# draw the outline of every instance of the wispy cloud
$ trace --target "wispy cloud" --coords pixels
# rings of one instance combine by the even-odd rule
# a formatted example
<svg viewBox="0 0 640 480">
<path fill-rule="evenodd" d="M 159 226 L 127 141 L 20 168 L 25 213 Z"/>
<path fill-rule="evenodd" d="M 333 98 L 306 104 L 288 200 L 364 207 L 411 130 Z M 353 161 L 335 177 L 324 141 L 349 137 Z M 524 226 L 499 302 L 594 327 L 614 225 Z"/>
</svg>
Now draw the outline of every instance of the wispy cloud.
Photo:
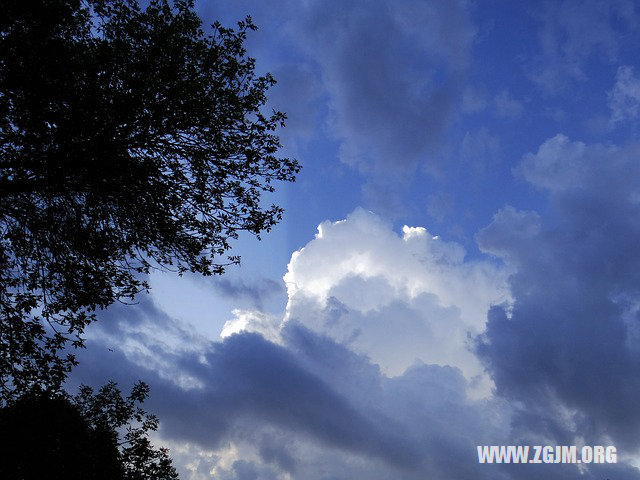
<svg viewBox="0 0 640 480">
<path fill-rule="evenodd" d="M 624 0 L 610 1 L 592 0 L 586 1 L 564 0 L 559 2 L 547 2 L 533 15 L 542 23 L 538 32 L 540 50 L 528 70 L 528 74 L 532 81 L 548 93 L 556 94 L 568 87 L 572 82 L 586 80 L 585 70 L 587 62 L 594 57 L 606 63 L 615 61 L 621 46 L 621 33 L 635 26 L 638 22 L 635 2 Z"/>
<path fill-rule="evenodd" d="M 613 89 L 608 94 L 608 105 L 611 110 L 610 122 L 614 124 L 621 122 L 636 120 L 640 114 L 640 79 L 636 76 L 632 67 L 626 66 L 622 66 L 618 68 Z"/>
</svg>

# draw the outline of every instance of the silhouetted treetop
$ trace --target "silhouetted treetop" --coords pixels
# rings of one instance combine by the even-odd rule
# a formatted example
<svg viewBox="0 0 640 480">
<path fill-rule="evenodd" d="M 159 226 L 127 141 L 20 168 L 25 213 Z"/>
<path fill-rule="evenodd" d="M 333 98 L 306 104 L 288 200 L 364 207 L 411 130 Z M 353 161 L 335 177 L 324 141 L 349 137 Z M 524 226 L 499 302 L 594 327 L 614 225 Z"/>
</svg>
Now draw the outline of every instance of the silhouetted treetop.
<svg viewBox="0 0 640 480">
<path fill-rule="evenodd" d="M 153 447 L 148 437 L 149 432 L 157 429 L 158 422 L 156 417 L 145 412 L 141 406 L 148 394 L 148 386 L 141 382 L 134 386 L 129 396 L 123 397 L 116 384 L 110 381 L 96 393 L 89 387 L 81 386 L 79 394 L 72 396 L 65 393 L 51 394 L 35 390 L 23 396 L 11 405 L 0 408 L 0 430 L 5 441 L 0 452 L 0 478 L 11 480 L 177 480 L 178 476 L 166 449 Z"/>
<path fill-rule="evenodd" d="M 47 388 L 59 384 L 73 362 L 73 357 L 60 358 L 61 349 L 71 340 L 79 346 L 83 329 L 93 318 L 93 312 L 147 288 L 143 275 L 155 267 L 197 272 L 206 275 L 222 273 L 226 265 L 239 262 L 239 256 L 229 255 L 230 243 L 242 230 L 257 235 L 269 230 L 281 219 L 281 207 L 264 205 L 264 192 L 271 192 L 275 181 L 293 181 L 299 169 L 297 161 L 277 156 L 281 146 L 275 130 L 284 125 L 285 115 L 279 112 L 264 113 L 267 89 L 275 83 L 271 75 L 256 76 L 254 59 L 247 57 L 243 44 L 248 31 L 256 29 L 248 16 L 235 31 L 214 23 L 206 34 L 190 0 L 152 0 L 144 10 L 134 0 L 48 0 L 41 2 L 8 0 L 0 4 L 0 366 L 3 394 L 38 383 Z"/>
</svg>

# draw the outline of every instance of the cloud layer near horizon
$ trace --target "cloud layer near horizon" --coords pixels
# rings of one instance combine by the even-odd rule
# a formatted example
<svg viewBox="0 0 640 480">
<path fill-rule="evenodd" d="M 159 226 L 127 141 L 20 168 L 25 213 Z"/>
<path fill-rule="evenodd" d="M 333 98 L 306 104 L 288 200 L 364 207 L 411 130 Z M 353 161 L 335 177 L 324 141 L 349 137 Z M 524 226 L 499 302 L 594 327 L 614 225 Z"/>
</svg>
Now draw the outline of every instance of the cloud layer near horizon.
<svg viewBox="0 0 640 480">
<path fill-rule="evenodd" d="M 256 333 L 242 332 L 229 336 L 225 340 L 194 348 L 187 336 L 182 348 L 160 350 L 158 338 L 144 328 L 163 315 L 150 303 L 145 302 L 135 315 L 120 316 L 117 310 L 102 322 L 111 322 L 109 331 L 103 330 L 90 344 L 75 375 L 75 382 L 93 383 L 96 378 L 118 378 L 122 384 L 131 384 L 139 375 L 151 384 L 153 394 L 148 407 L 162 419 L 162 441 L 189 456 L 187 478 L 205 479 L 211 471 L 218 478 L 237 479 L 302 477 L 317 480 L 332 475 L 337 478 L 416 479 L 432 474 L 440 478 L 458 478 L 469 474 L 477 461 L 474 442 L 489 443 L 495 438 L 506 436 L 508 407 L 500 400 L 470 400 L 467 394 L 469 383 L 457 368 L 416 363 L 401 375 L 389 378 L 366 357 L 293 321 L 287 321 L 279 331 L 278 344 Z M 106 352 L 102 342 L 119 338 L 118 329 L 129 329 L 137 316 L 138 346 Z M 166 371 L 164 365 L 172 365 L 179 373 Z M 160 354 L 164 364 L 149 360 Z M 453 454 L 460 456 L 461 462 L 450 462 Z M 261 473 L 253 478 L 245 470 Z M 174 330 L 178 337 L 183 336 L 179 329 Z"/>
<path fill-rule="evenodd" d="M 636 368 L 634 347 L 620 331 L 635 309 L 617 319 L 618 310 L 603 308 L 611 302 L 631 302 L 627 296 L 610 298 L 608 290 L 599 292 L 595 275 L 576 283 L 574 267 L 597 268 L 587 251 L 565 256 L 565 264 L 545 251 L 546 242 L 560 241 L 564 235 L 543 236 L 546 224 L 537 213 L 505 208 L 478 237 L 483 250 L 503 257 L 510 266 L 512 299 L 505 288 L 508 269 L 487 261 L 468 261 L 461 246 L 433 237 L 425 228 L 405 227 L 401 235 L 372 213 L 357 209 L 344 221 L 320 224 L 317 236 L 293 256 L 285 279 L 290 300 L 281 317 L 250 310 L 237 310 L 224 328 L 222 343 L 200 340 L 145 299 L 138 309 L 115 308 L 96 325 L 97 330 L 76 374 L 75 382 L 114 378 L 126 383 L 140 376 L 153 386 L 149 407 L 162 418 L 162 441 L 173 447 L 188 479 L 221 478 L 225 479 L 348 478 L 401 479 L 442 478 L 517 479 L 540 478 L 639 478 L 636 470 L 624 463 L 590 467 L 585 476 L 574 466 L 478 465 L 476 444 L 561 444 L 614 442 L 629 453 L 637 445 L 631 435 L 635 427 L 634 383 L 622 378 Z M 575 162 L 579 157 L 552 152 L 582 151 L 582 161 L 595 168 L 601 147 L 581 146 L 560 135 L 547 141 L 537 153 L 524 157 L 520 172 L 532 180 L 537 168 L 557 171 L 558 208 L 581 189 L 560 187 L 563 169 L 553 161 Z M 497 386 L 497 396 L 482 388 L 480 363 L 471 350 L 478 337 L 477 349 Z M 583 349 L 607 351 L 608 361 L 595 357 L 585 362 Z M 609 166 L 626 165 L 627 151 L 620 151 Z M 121 346 L 114 352 L 100 354 L 105 344 Z M 571 233 L 572 224 L 555 228 Z M 612 345 L 621 353 L 611 358 Z"/>
</svg>

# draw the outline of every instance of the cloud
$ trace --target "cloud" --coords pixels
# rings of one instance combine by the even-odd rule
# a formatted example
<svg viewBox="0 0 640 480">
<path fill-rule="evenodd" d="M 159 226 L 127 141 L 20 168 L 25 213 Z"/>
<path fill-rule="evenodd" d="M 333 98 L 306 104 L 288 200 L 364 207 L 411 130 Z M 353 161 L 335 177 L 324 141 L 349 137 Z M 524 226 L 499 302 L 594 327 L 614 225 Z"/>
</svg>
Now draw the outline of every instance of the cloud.
<svg viewBox="0 0 640 480">
<path fill-rule="evenodd" d="M 530 441 L 531 437 L 513 437 L 511 424 L 512 407 L 502 398 L 471 400 L 467 395 L 469 385 L 458 369 L 446 366 L 416 364 L 397 377 L 389 378 L 365 357 L 294 322 L 289 322 L 282 329 L 283 345 L 275 344 L 254 333 L 240 333 L 210 344 L 198 354 L 184 351 L 166 354 L 166 359 L 200 380 L 201 388 L 185 389 L 153 369 L 137 366 L 116 350 L 106 363 L 101 357 L 95 343 L 87 350 L 75 375 L 78 381 L 97 382 L 96 365 L 102 365 L 101 375 L 114 378 L 142 376 L 151 386 L 151 395 L 146 407 L 161 418 L 160 442 L 169 445 L 185 479 L 196 480 L 211 478 L 302 478 L 313 480 L 332 478 L 369 478 L 373 480 L 416 480 L 425 478 L 534 479 L 542 474 L 541 467 L 532 465 L 523 470 L 511 465 L 478 465 L 476 445 Z M 554 465 L 553 471 L 546 471 L 545 476 L 552 479 L 596 479 L 602 474 L 618 473 L 614 478 L 635 478 L 624 465 L 595 467 L 589 475 L 583 475 L 572 465 Z"/>
<path fill-rule="evenodd" d="M 256 333 L 241 333 L 209 346 L 200 356 L 185 352 L 169 354 L 171 362 L 182 367 L 186 374 L 199 378 L 202 386 L 197 389 L 184 389 L 154 370 L 137 367 L 116 351 L 102 373 L 136 372 L 152 385 L 152 394 L 147 406 L 161 418 L 161 436 L 176 444 L 197 445 L 200 452 L 216 452 L 214 456 L 200 453 L 200 460 L 223 478 L 244 478 L 252 472 L 271 472 L 276 479 L 284 472 L 311 479 L 318 479 L 331 470 L 338 478 L 391 478 L 412 479 L 423 478 L 425 473 L 436 475 L 459 475 L 477 465 L 475 442 L 489 443 L 493 435 L 503 435 L 507 424 L 489 421 L 505 406 L 500 402 L 472 401 L 466 397 L 467 382 L 457 369 L 432 365 L 415 365 L 401 376 L 389 379 L 364 357 L 293 322 L 283 328 L 284 345 L 273 344 Z M 98 359 L 84 358 L 76 376 L 81 380 L 96 381 L 94 367 Z M 453 447 L 461 460 L 451 465 L 449 456 Z M 229 452 L 229 443 L 237 445 Z M 191 472 L 200 470 L 194 464 Z"/>
<path fill-rule="evenodd" d="M 128 386 L 140 377 L 152 386 L 147 408 L 161 418 L 160 443 L 170 446 L 185 478 L 269 478 L 415 480 L 426 478 L 533 479 L 543 476 L 552 479 L 640 478 L 628 465 L 595 466 L 582 472 L 569 464 L 545 470 L 545 466 L 479 465 L 476 445 L 579 443 L 578 432 L 585 441 L 606 438 L 628 446 L 635 422 L 633 364 L 624 364 L 634 353 L 612 355 L 610 347 L 622 339 L 620 329 L 597 323 L 598 289 L 585 291 L 570 271 L 577 256 L 566 251 L 559 260 L 546 249 L 559 239 L 548 233 L 549 225 L 536 214 L 508 208 L 497 214 L 493 224 L 479 235 L 479 243 L 491 254 L 503 256 L 510 267 L 498 267 L 492 262 L 467 260 L 460 245 L 433 237 L 424 227 L 404 227 L 401 235 L 372 213 L 358 209 L 342 221 L 321 223 L 316 237 L 292 256 L 286 278 L 289 300 L 283 319 L 250 311 L 237 311 L 225 338 L 215 343 L 202 339 L 147 301 L 135 307 L 110 309 L 106 318 L 95 324 L 87 350 L 83 351 L 72 383 L 101 384 L 112 378 Z M 466 347 L 477 334 L 483 334 L 477 350 L 495 380 L 500 396 L 491 395 L 482 383 L 477 360 Z M 632 326 L 639 307 L 628 289 L 612 301 L 627 310 L 623 321 Z M 504 307 L 506 274 L 515 270 L 511 283 L 516 298 L 511 309 Z M 618 382 L 627 375 L 626 391 Z M 630 265 L 627 275 L 637 275 L 635 267 Z M 606 422 L 619 421 L 617 430 Z M 572 310 L 575 301 L 586 303 Z"/>
<path fill-rule="evenodd" d="M 509 205 L 495 214 L 491 225 L 479 232 L 476 236 L 479 245 L 484 252 L 500 257 L 508 259 L 512 262 L 516 261 L 511 256 L 513 245 L 518 245 L 522 247 L 522 251 L 525 251 L 524 247 L 528 247 L 533 248 L 541 229 L 540 223 L 541 223 L 540 217 L 536 212 L 530 211 L 528 212 L 518 211 Z"/>
<path fill-rule="evenodd" d="M 459 245 L 433 236 L 424 228 L 404 227 L 402 235 L 398 235 L 380 218 L 364 210 L 356 210 L 343 221 L 334 223 L 326 222 L 320 225 L 315 239 L 293 255 L 285 279 L 288 291 L 287 317 L 348 345 L 356 351 L 367 355 L 387 373 L 397 375 L 417 361 L 459 367 L 470 378 L 480 379 L 482 368 L 467 348 L 468 338 L 483 331 L 486 312 L 491 305 L 504 302 L 509 294 L 504 287 L 507 273 L 488 262 L 466 261 L 464 249 Z"/>
<path fill-rule="evenodd" d="M 638 146 L 617 147 L 573 142 L 561 134 L 543 143 L 537 153 L 524 156 L 517 170 L 527 181 L 549 192 L 550 210 L 545 216 L 508 207 L 497 213 L 492 223 L 477 235 L 479 246 L 486 252 L 500 256 L 516 270 L 510 280 L 513 302 L 508 309 L 496 305 L 489 313 L 486 333 L 481 337 L 477 351 L 487 366 L 500 394 L 525 405 L 518 421 L 523 428 L 539 432 L 547 438 L 563 438 L 571 444 L 581 439 L 588 443 L 607 440 L 630 451 L 640 448 L 637 433 L 640 423 L 636 400 L 640 394 L 640 357 L 638 320 L 640 284 L 640 223 Z"/>
<path fill-rule="evenodd" d="M 366 205 L 392 217 L 399 213 L 405 187 L 410 183 L 415 172 L 437 170 L 444 161 L 435 152 L 458 107 L 468 111 L 478 111 L 485 102 L 465 86 L 471 48 L 475 34 L 467 0 L 411 0 L 400 3 L 388 0 L 315 0 L 300 2 L 282 0 L 272 4 L 241 1 L 214 7 L 226 18 L 238 18 L 250 11 L 261 29 L 249 38 L 249 49 L 279 80 L 270 95 L 273 105 L 289 114 L 291 130 L 285 129 L 281 135 L 291 149 L 302 152 L 320 132 L 333 139 L 339 160 L 364 177 L 363 198 Z M 212 7 L 204 3 L 201 7 L 211 16 Z"/>
<path fill-rule="evenodd" d="M 252 310 L 234 309 L 232 312 L 233 318 L 226 321 L 220 334 L 220 338 L 226 338 L 234 334 L 241 332 L 253 332 L 258 333 L 265 338 L 278 343 L 280 342 L 280 326 L 281 320 L 279 316 L 266 314 L 258 310 Z"/>
<path fill-rule="evenodd" d="M 339 9 L 324 2 L 309 2 L 305 14 L 301 37 L 308 52 L 320 66 L 331 109 L 331 130 L 340 143 L 340 157 L 344 161 L 387 185 L 406 178 L 418 164 L 425 161 L 428 151 L 448 123 L 452 108 L 462 93 L 462 82 L 468 59 L 468 52 L 474 31 L 469 22 L 464 2 L 435 0 L 427 2 L 412 1 L 401 5 L 394 2 L 339 2 Z"/>
<path fill-rule="evenodd" d="M 428 195 L 427 204 L 427 210 L 428 214 L 439 222 L 441 222 L 453 212 L 455 201 L 453 195 L 447 192 L 440 192 L 442 193 Z"/>
<path fill-rule="evenodd" d="M 482 93 L 470 86 L 468 86 L 463 90 L 461 100 L 462 98 L 461 108 L 462 112 L 467 114 L 471 114 L 479 112 L 485 109 L 487 105 L 487 102 Z"/>
<path fill-rule="evenodd" d="M 561 190 L 582 185 L 589 167 L 587 163 L 593 161 L 584 153 L 588 150 L 583 142 L 572 142 L 564 134 L 559 134 L 547 140 L 541 145 L 536 153 L 529 153 L 525 155 L 520 163 L 513 171 L 516 176 L 520 176 L 533 185 L 553 191 Z M 599 151 L 596 157 L 604 154 L 606 158 L 606 152 L 602 151 L 605 147 L 598 146 L 591 149 L 590 154 L 596 147 Z"/>
<path fill-rule="evenodd" d="M 466 132 L 463 138 L 460 149 L 460 157 L 463 162 L 471 167 L 476 174 L 483 173 L 491 166 L 495 165 L 499 162 L 502 148 L 501 147 L 500 139 L 496 136 L 491 134 L 486 127 L 482 127 L 477 130 Z"/>
<path fill-rule="evenodd" d="M 610 122 L 614 124 L 620 122 L 636 120 L 640 111 L 640 79 L 634 75 L 633 67 L 623 66 L 618 68 L 615 84 L 613 88 L 608 94 L 608 105 L 611 110 Z"/>
<path fill-rule="evenodd" d="M 638 21 L 634 2 L 627 0 L 606 1 L 598 0 L 579 1 L 575 0 L 565 0 L 560 2 L 549 2 L 535 15 L 542 24 L 538 34 L 541 52 L 535 58 L 529 70 L 529 76 L 534 83 L 549 93 L 556 93 L 572 82 L 586 80 L 585 66 L 590 58 L 595 58 L 609 62 L 614 61 L 620 48 L 620 32 L 634 27 Z"/>
<path fill-rule="evenodd" d="M 496 115 L 499 117 L 509 119 L 518 119 L 522 114 L 524 109 L 522 104 L 511 96 L 508 91 L 504 90 L 494 97 L 494 102 Z"/>
<path fill-rule="evenodd" d="M 215 289 L 220 293 L 228 298 L 248 300 L 258 309 L 262 308 L 264 300 L 283 291 L 283 287 L 281 283 L 271 279 L 265 278 L 261 278 L 253 282 L 245 282 L 243 279 L 226 276 L 216 278 L 213 283 Z"/>
</svg>

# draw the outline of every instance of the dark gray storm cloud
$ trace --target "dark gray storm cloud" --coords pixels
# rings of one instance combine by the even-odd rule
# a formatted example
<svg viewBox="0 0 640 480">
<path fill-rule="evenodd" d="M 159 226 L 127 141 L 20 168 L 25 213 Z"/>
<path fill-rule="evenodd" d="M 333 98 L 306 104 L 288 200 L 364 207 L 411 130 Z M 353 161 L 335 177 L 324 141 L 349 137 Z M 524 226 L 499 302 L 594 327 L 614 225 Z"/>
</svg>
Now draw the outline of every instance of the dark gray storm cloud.
<svg viewBox="0 0 640 480">
<path fill-rule="evenodd" d="M 246 416 L 297 432 L 310 435 L 332 446 L 383 457 L 393 464 L 410 465 L 418 461 L 417 452 L 413 452 L 398 432 L 394 433 L 391 425 L 385 425 L 384 418 L 374 422 L 352 405 L 349 400 L 333 389 L 317 376 L 300 367 L 296 358 L 284 348 L 267 341 L 259 335 L 247 333 L 233 336 L 221 344 L 217 344 L 205 355 L 206 367 L 197 367 L 206 378 L 206 404 L 193 413 L 204 416 L 209 407 L 223 420 Z M 177 422 L 166 422 L 167 432 L 192 438 L 192 429 L 184 430 L 184 422 L 176 416 Z M 204 443 L 215 439 L 216 435 L 210 430 L 200 440 Z M 225 434 L 224 430 L 217 435 Z"/>
<path fill-rule="evenodd" d="M 139 378 L 152 386 L 147 408 L 161 418 L 161 437 L 178 444 L 185 443 L 206 450 L 222 449 L 231 442 L 247 442 L 254 451 L 253 456 L 241 457 L 228 466 L 218 468 L 216 477 L 229 480 L 278 478 L 278 472 L 312 480 L 366 478 L 377 480 L 438 478 L 443 480 L 465 478 L 513 480 L 535 478 L 565 479 L 638 478 L 637 472 L 624 465 L 598 468 L 582 476 L 574 466 L 551 466 L 478 465 L 475 445 L 508 444 L 521 440 L 531 444 L 531 425 L 513 431 L 510 421 L 511 406 L 501 398 L 470 401 L 466 396 L 467 382 L 457 368 L 417 363 L 402 375 L 391 378 L 382 375 L 377 365 L 330 339 L 294 323 L 287 324 L 282 333 L 282 344 L 273 343 L 254 333 L 241 333 L 196 349 L 169 348 L 157 339 L 157 327 L 163 325 L 177 335 L 183 335 L 179 327 L 170 327 L 171 319 L 165 316 L 155 325 L 155 316 L 159 313 L 151 303 L 144 303 L 132 314 L 124 307 L 113 310 L 111 325 L 101 330 L 99 323 L 73 377 L 73 385 L 82 382 L 98 386 L 110 379 L 118 380 L 125 390 Z M 135 348 L 118 348 L 131 339 L 133 317 L 139 317 L 136 324 L 138 348 L 146 351 L 145 356 L 135 353 Z M 191 383 L 181 381 L 183 377 L 198 380 Z M 152 359 L 162 355 L 164 363 Z M 105 344 L 116 345 L 110 352 Z"/>
<path fill-rule="evenodd" d="M 362 193 L 366 205 L 384 214 L 393 216 L 402 211 L 402 194 L 418 168 L 438 170 L 438 157 L 434 152 L 451 120 L 454 108 L 461 98 L 471 43 L 474 33 L 464 1 L 391 2 L 385 1 L 363 2 L 310 2 L 305 14 L 303 28 L 304 47 L 319 65 L 324 87 L 328 95 L 329 114 L 328 123 L 330 132 L 339 142 L 339 156 L 342 161 L 358 169 L 365 177 Z"/>
<path fill-rule="evenodd" d="M 204 447 L 213 448 L 226 441 L 237 421 L 274 425 L 335 448 L 380 458 L 399 469 L 412 469 L 422 460 L 416 447 L 404 438 L 400 425 L 382 415 L 372 415 L 357 408 L 352 401 L 308 369 L 301 367 L 299 358 L 286 348 L 267 341 L 258 334 L 245 333 L 231 336 L 222 343 L 213 343 L 205 353 L 162 353 L 170 358 L 170 363 L 187 375 L 202 380 L 202 386 L 189 389 L 182 388 L 159 372 L 135 365 L 117 350 L 107 352 L 102 341 L 91 341 L 72 382 L 95 384 L 97 379 L 117 378 L 128 385 L 136 381 L 134 371 L 153 386 L 153 397 L 149 404 L 163 420 L 163 434 L 169 437 L 198 443 Z M 292 468 L 295 462 L 283 452 L 263 446 L 260 454 L 285 468 Z M 295 330 L 302 327 L 291 326 L 289 338 L 293 342 L 303 342 L 305 348 L 310 345 L 310 333 Z M 337 365 L 346 356 L 354 356 L 332 343 L 334 352 L 338 351 Z M 122 318 L 121 327 L 127 328 L 128 318 Z M 315 353 L 330 354 L 325 345 L 323 351 Z"/>
<path fill-rule="evenodd" d="M 401 210 L 401 194 L 419 168 L 439 170 L 442 155 L 434 154 L 452 118 L 457 104 L 461 103 L 475 30 L 470 19 L 470 3 L 463 0 L 414 0 L 399 2 L 384 0 L 338 0 L 301 2 L 283 0 L 263 3 L 240 1 L 225 7 L 200 4 L 204 15 L 233 19 L 250 12 L 261 29 L 249 40 L 250 51 L 262 62 L 261 66 L 277 75 L 282 84 L 274 86 L 272 99 L 276 107 L 291 114 L 286 135 L 296 132 L 291 138 L 294 144 L 321 131 L 337 142 L 339 159 L 362 174 L 365 180 L 362 193 L 368 205 L 389 214 Z"/>
<path fill-rule="evenodd" d="M 514 302 L 511 308 L 495 307 L 489 313 L 486 334 L 480 339 L 477 350 L 495 380 L 499 393 L 526 406 L 514 425 L 521 430 L 534 431 L 559 441 L 573 443 L 579 435 L 589 442 L 610 438 L 616 444 L 630 451 L 640 448 L 640 410 L 637 405 L 640 395 L 640 200 L 640 152 L 636 146 L 623 149 L 599 145 L 588 146 L 559 135 L 544 143 L 536 154 L 527 154 L 515 172 L 531 183 L 549 192 L 550 212 L 543 218 L 532 212 L 519 212 L 509 206 L 497 214 L 492 224 L 477 234 L 481 248 L 504 258 L 518 270 L 510 280 Z"/>
<path fill-rule="evenodd" d="M 341 8 L 327 8 L 325 1 L 317 4 L 309 11 L 305 27 L 310 39 L 309 46 L 322 64 L 325 83 L 332 96 L 331 102 L 335 115 L 334 121 L 335 133 L 343 142 L 343 159 L 365 170 L 389 169 L 393 166 L 408 167 L 416 162 L 445 126 L 460 86 L 461 76 L 464 70 L 470 33 L 465 22 L 466 15 L 459 2 L 411 2 L 411 6 L 380 2 L 345 2 Z"/>
</svg>

